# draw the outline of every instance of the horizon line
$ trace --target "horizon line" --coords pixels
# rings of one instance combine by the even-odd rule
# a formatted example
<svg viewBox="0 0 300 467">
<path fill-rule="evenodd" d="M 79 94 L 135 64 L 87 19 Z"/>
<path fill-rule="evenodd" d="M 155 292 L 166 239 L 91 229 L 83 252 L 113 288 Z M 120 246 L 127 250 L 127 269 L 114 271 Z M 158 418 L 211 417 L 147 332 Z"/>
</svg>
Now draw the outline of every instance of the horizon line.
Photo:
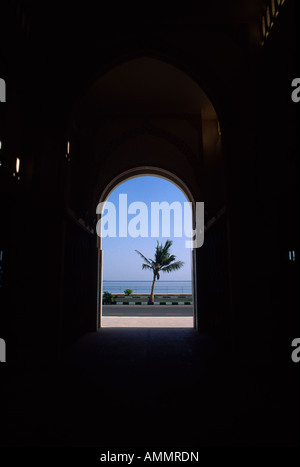
<svg viewBox="0 0 300 467">
<path fill-rule="evenodd" d="M 107 279 L 103 279 L 103 282 L 149 282 L 147 281 L 152 282 L 153 279 L 143 280 L 125 279 L 121 280 Z M 160 280 L 160 284 L 162 282 L 190 282 L 193 280 L 191 279 L 187 279 L 185 280 Z"/>
</svg>

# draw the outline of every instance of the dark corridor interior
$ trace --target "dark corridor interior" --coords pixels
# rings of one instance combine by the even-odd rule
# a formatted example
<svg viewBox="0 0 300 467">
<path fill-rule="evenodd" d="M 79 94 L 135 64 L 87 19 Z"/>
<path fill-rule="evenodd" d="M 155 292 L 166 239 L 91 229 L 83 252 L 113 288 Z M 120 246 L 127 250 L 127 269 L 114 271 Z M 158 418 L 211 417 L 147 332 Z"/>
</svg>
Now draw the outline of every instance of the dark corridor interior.
<svg viewBox="0 0 300 467">
<path fill-rule="evenodd" d="M 37 368 L 27 367 L 23 362 L 21 371 L 10 374 L 12 386 L 8 388 L 7 398 L 10 421 L 3 439 L 10 445 L 14 438 L 20 446 L 121 447 L 195 448 L 214 446 L 258 446 L 295 445 L 298 441 L 294 423 L 291 427 L 291 414 L 295 413 L 293 404 L 297 395 L 295 390 L 290 391 L 290 399 L 281 407 L 282 389 L 276 372 L 261 372 L 235 367 L 233 361 L 217 349 L 213 340 L 193 329 L 134 329 L 108 328 L 84 336 L 71 346 L 64 356 L 63 361 L 50 368 L 42 365 Z"/>
<path fill-rule="evenodd" d="M 292 341 L 299 336 L 298 297 L 298 244 L 297 159 L 299 152 L 298 104 L 291 99 L 293 79 L 300 76 L 298 50 L 299 6 L 295 0 L 235 0 L 200 2 L 194 15 L 181 12 L 120 13 L 99 10 L 95 2 L 28 2 L 24 0 L 7 0 L 0 5 L 0 204 L 0 337 L 6 348 L 6 362 L 0 354 L 1 447 L 144 447 L 263 446 L 299 446 L 299 364 L 292 360 Z M 204 245 L 194 250 L 194 277 L 197 326 L 193 329 L 106 329 L 97 327 L 99 273 L 102 257 L 96 230 L 96 208 L 101 196 L 124 173 L 147 174 L 150 167 L 159 174 L 168 172 L 188 188 L 195 201 L 205 202 Z"/>
</svg>

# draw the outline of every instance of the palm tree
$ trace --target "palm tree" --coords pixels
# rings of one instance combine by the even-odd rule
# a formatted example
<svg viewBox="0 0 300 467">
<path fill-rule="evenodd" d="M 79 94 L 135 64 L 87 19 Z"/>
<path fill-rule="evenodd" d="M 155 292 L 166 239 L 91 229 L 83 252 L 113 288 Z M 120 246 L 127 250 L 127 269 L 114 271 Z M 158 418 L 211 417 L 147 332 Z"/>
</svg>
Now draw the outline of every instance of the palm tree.
<svg viewBox="0 0 300 467">
<path fill-rule="evenodd" d="M 153 271 L 153 281 L 152 285 L 151 294 L 149 297 L 148 304 L 154 304 L 154 293 L 155 281 L 160 279 L 160 272 L 165 272 L 169 273 L 180 269 L 185 263 L 181 261 L 176 261 L 176 256 L 170 254 L 170 248 L 173 242 L 171 240 L 167 240 L 164 246 L 157 241 L 157 244 L 155 252 L 155 259 L 147 258 L 139 251 L 135 250 L 143 259 L 146 262 L 142 264 L 142 269 L 148 269 Z"/>
</svg>

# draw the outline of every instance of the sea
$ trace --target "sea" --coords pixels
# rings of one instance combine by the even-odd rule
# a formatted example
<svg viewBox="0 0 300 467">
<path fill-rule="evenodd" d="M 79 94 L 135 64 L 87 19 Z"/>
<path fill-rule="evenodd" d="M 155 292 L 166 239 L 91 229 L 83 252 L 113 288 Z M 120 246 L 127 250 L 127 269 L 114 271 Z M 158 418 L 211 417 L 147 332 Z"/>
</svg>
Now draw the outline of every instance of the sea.
<svg viewBox="0 0 300 467">
<path fill-rule="evenodd" d="M 132 289 L 134 293 L 150 293 L 151 291 L 152 281 L 111 281 L 103 280 L 103 290 L 112 293 L 123 293 L 125 289 Z M 162 281 L 160 280 L 155 282 L 155 293 L 192 293 L 192 281 Z"/>
</svg>

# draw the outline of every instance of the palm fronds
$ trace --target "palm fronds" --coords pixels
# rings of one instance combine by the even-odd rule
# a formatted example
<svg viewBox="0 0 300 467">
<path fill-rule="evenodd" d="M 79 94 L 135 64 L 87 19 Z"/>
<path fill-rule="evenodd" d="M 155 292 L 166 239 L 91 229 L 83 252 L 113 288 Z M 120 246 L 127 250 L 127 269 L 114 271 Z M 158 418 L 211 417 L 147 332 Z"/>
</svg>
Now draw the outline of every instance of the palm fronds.
<svg viewBox="0 0 300 467">
<path fill-rule="evenodd" d="M 151 261 L 143 255 L 140 251 L 136 250 L 135 250 L 146 262 L 146 263 L 150 265 L 153 263 L 151 263 L 152 259 Z"/>
<path fill-rule="evenodd" d="M 178 270 L 184 265 L 184 262 L 180 261 L 178 261 L 168 265 L 161 268 L 161 271 L 170 273 L 171 272 Z"/>
</svg>

